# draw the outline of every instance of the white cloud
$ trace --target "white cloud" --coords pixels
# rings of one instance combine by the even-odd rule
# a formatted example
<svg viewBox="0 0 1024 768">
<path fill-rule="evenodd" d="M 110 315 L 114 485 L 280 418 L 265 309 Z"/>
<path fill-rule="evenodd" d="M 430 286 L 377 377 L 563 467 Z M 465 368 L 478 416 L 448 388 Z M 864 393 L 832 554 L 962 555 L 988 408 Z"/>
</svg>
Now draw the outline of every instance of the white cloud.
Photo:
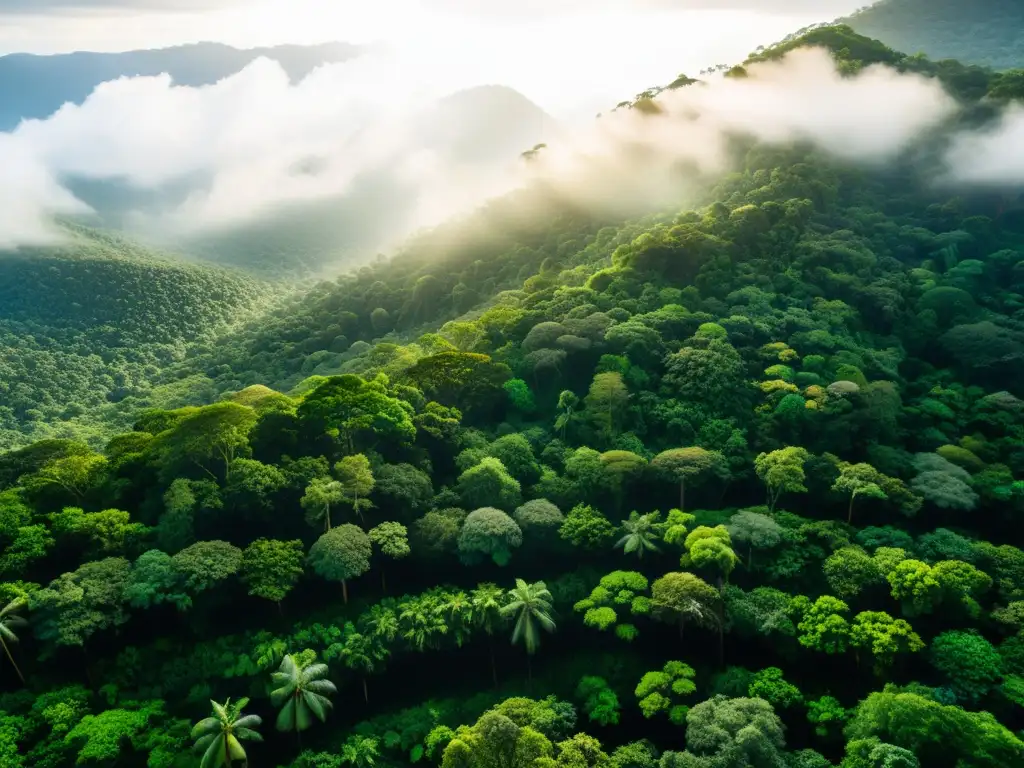
<svg viewBox="0 0 1024 768">
<path fill-rule="evenodd" d="M 1024 107 L 1018 103 L 1009 107 L 995 126 L 983 132 L 959 135 L 947 153 L 947 161 L 950 171 L 950 180 L 987 185 L 1024 185 Z"/>
<path fill-rule="evenodd" d="M 49 213 L 76 211 L 75 199 L 53 180 L 68 176 L 121 180 L 145 189 L 198 174 L 211 179 L 174 209 L 138 218 L 138 224 L 155 231 L 184 232 L 242 222 L 282 203 L 326 198 L 346 191 L 357 176 L 387 167 L 420 191 L 421 206 L 410 226 L 427 225 L 525 181 L 515 149 L 510 151 L 507 164 L 479 164 L 455 160 L 422 143 L 426 124 L 441 118 L 428 107 L 453 84 L 435 67 L 412 68 L 410 58 L 381 53 L 342 64 L 324 66 L 294 86 L 277 63 L 259 59 L 237 75 L 205 88 L 175 87 L 167 77 L 132 78 L 105 83 L 81 106 L 68 105 L 47 120 L 26 122 L 0 146 L 19 161 L 15 172 L 0 176 L 0 200 L 16 201 L 0 222 L 0 242 L 31 241 Z M 664 115 L 653 118 L 622 110 L 556 141 L 529 172 L 573 197 L 609 205 L 654 204 L 678 188 L 671 164 L 684 160 L 709 173 L 724 170 L 724 137 L 729 133 L 747 133 L 769 142 L 807 141 L 850 160 L 881 163 L 902 151 L 913 138 L 949 115 L 955 107 L 936 82 L 874 66 L 854 78 L 840 78 L 827 52 L 801 49 L 782 62 L 753 67 L 749 79 L 721 79 L 662 95 Z M 319 173 L 295 173 L 296 167 L 315 157 Z"/>
<path fill-rule="evenodd" d="M 87 213 L 89 208 L 76 199 L 54 179 L 48 169 L 31 154 L 25 151 L 22 143 L 6 134 L 0 134 L 0 168 L 4 169 L 0 183 L 0 250 L 26 245 L 39 245 L 55 242 L 58 238 L 51 223 L 53 215 Z"/>
</svg>

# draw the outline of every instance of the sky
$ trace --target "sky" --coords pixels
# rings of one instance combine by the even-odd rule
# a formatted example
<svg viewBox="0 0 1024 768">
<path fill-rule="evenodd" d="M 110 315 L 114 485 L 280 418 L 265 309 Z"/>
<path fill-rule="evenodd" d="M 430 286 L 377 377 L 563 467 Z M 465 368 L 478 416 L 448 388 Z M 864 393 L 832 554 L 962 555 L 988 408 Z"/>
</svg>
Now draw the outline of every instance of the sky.
<svg viewBox="0 0 1024 768">
<path fill-rule="evenodd" d="M 324 42 L 383 43 L 401 49 L 404 60 L 417 61 L 418 77 L 462 87 L 495 82 L 516 88 L 561 119 L 589 116 L 647 87 L 667 82 L 682 71 L 692 74 L 710 64 L 738 62 L 757 45 L 770 43 L 809 23 L 831 20 L 862 5 L 864 0 L 371 0 L 362 3 L 351 0 L 0 0 L 0 52 L 60 53 L 75 50 L 114 51 L 160 47 L 198 41 L 217 41 L 240 47 Z"/>
</svg>

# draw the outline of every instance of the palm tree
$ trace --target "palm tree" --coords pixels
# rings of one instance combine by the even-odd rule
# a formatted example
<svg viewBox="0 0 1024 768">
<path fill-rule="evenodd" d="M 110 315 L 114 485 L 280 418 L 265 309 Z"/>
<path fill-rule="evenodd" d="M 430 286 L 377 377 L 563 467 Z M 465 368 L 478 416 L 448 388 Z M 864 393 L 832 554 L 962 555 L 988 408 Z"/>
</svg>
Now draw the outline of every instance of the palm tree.
<svg viewBox="0 0 1024 768">
<path fill-rule="evenodd" d="M 515 624 L 511 640 L 513 644 L 523 642 L 527 653 L 528 671 L 528 678 L 532 680 L 532 670 L 529 659 L 540 645 L 540 628 L 552 633 L 557 626 L 551 617 L 552 607 L 552 597 L 543 581 L 528 585 L 523 579 L 516 579 L 516 585 L 510 592 L 510 602 L 501 608 L 500 612 L 503 617 L 515 617 Z"/>
<path fill-rule="evenodd" d="M 474 622 L 474 606 L 469 596 L 464 592 L 460 590 L 454 592 L 446 593 L 443 598 L 443 604 L 438 607 L 438 611 L 448 616 L 449 629 L 453 634 L 457 647 L 461 648 L 466 637 L 470 635 L 472 626 Z"/>
<path fill-rule="evenodd" d="M 488 636 L 492 674 L 494 685 L 498 685 L 493 643 L 493 635 L 497 628 L 504 620 L 501 613 L 505 591 L 490 582 L 480 585 L 472 591 L 470 598 L 473 606 L 473 621 L 486 632 Z"/>
<path fill-rule="evenodd" d="M 379 756 L 379 738 L 354 735 L 349 737 L 342 747 L 341 760 L 355 768 L 372 768 Z"/>
<path fill-rule="evenodd" d="M 420 651 L 435 645 L 442 635 L 448 635 L 449 627 L 444 615 L 443 604 L 435 595 L 425 594 L 405 601 L 399 605 L 399 620 L 403 638 Z"/>
<path fill-rule="evenodd" d="M 360 630 L 382 643 L 389 643 L 393 641 L 400 631 L 399 617 L 392 607 L 394 601 L 386 600 L 381 603 L 374 604 L 369 611 L 360 616 Z"/>
<path fill-rule="evenodd" d="M 283 706 L 277 720 L 276 727 L 282 731 L 295 731 L 298 735 L 312 724 L 311 714 L 322 722 L 326 720 L 327 712 L 333 706 L 327 696 L 336 693 L 336 686 L 326 678 L 328 671 L 327 665 L 320 663 L 311 664 L 300 669 L 293 656 L 289 654 L 284 657 L 278 671 L 272 673 L 272 683 L 275 687 L 271 694 L 271 701 L 276 706 Z"/>
<path fill-rule="evenodd" d="M 361 676 L 365 702 L 368 703 L 368 689 L 367 676 L 375 671 L 378 663 L 387 659 L 389 652 L 386 647 L 372 636 L 353 632 L 347 634 L 340 653 L 342 659 L 346 667 L 360 674 Z"/>
<path fill-rule="evenodd" d="M 9 643 L 18 643 L 18 638 L 14 630 L 27 626 L 28 622 L 19 613 L 26 603 L 25 598 L 19 597 L 12 600 L 0 610 L 0 642 L 7 656 L 23 684 L 25 683 L 25 678 L 14 660 L 10 650 Z"/>
<path fill-rule="evenodd" d="M 658 513 L 652 513 L 640 515 L 634 510 L 628 519 L 623 522 L 623 529 L 625 533 L 615 545 L 615 548 L 623 548 L 624 554 L 636 553 L 641 560 L 645 551 L 660 551 L 655 543 L 657 536 L 655 527 L 658 522 Z"/>
<path fill-rule="evenodd" d="M 232 704 L 230 698 L 223 704 L 211 701 L 214 716 L 205 718 L 195 725 L 191 734 L 196 740 L 194 747 L 197 751 L 203 751 L 200 768 L 220 768 L 224 766 L 230 767 L 234 761 L 242 761 L 243 765 L 247 765 L 247 754 L 240 741 L 263 741 L 262 737 L 254 728 L 261 726 L 262 720 L 258 715 L 243 715 L 242 711 L 249 702 L 249 698 L 243 698 Z"/>
</svg>

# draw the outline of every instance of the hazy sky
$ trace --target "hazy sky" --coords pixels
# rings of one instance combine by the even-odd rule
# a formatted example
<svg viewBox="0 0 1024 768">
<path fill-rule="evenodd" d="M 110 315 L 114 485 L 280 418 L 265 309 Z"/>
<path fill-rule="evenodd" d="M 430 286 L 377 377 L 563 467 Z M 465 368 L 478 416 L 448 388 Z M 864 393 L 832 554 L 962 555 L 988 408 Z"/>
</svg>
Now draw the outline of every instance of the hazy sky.
<svg viewBox="0 0 1024 768">
<path fill-rule="evenodd" d="M 416 76 L 466 86 L 483 83 L 501 83 L 515 87 L 560 117 L 589 115 L 652 85 L 665 83 L 683 70 L 691 74 L 711 63 L 734 63 L 759 44 L 770 43 L 809 23 L 832 19 L 863 4 L 861 0 L 364 0 L 37 0 L 0 0 L 0 53 L 19 51 L 47 53 L 81 50 L 115 51 L 214 40 L 242 47 L 341 40 L 359 43 L 386 41 L 400 48 L 406 61 L 415 62 Z"/>
</svg>

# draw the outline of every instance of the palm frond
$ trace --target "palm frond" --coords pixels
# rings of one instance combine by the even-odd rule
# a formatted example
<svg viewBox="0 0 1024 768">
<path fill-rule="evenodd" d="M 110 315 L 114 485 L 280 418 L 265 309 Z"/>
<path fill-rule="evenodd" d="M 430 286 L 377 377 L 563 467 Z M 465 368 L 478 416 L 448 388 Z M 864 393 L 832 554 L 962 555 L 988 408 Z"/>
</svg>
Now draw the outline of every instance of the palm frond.
<svg viewBox="0 0 1024 768">
<path fill-rule="evenodd" d="M 312 723 L 310 716 L 310 710 L 301 699 L 294 699 L 295 703 L 294 714 L 295 712 L 295 730 L 301 731 L 309 728 Z"/>
<path fill-rule="evenodd" d="M 322 722 L 326 721 L 327 711 L 330 707 L 330 702 L 324 697 L 312 692 L 306 691 L 303 695 L 303 703 L 308 710 Z"/>
<path fill-rule="evenodd" d="M 262 720 L 260 716 L 256 715 L 246 715 L 239 718 L 233 723 L 236 730 L 257 727 L 262 724 Z"/>
<path fill-rule="evenodd" d="M 227 706 L 211 700 L 212 709 L 216 717 L 220 723 L 230 723 L 231 717 L 228 712 Z M 231 703 L 229 699 L 226 703 L 227 704 Z"/>
<path fill-rule="evenodd" d="M 223 739 L 223 733 L 219 736 L 215 737 L 206 750 L 201 761 L 201 768 L 219 768 L 223 763 L 224 750 Z"/>
<path fill-rule="evenodd" d="M 194 748 L 197 752 L 205 750 L 208 746 L 210 742 L 217 738 L 219 734 L 212 733 L 208 733 L 199 737 L 194 744 Z M 193 738 L 195 735 L 195 731 L 193 731 Z"/>
<path fill-rule="evenodd" d="M 227 734 L 227 749 L 229 755 L 232 760 L 246 760 L 246 751 L 236 737 L 232 734 Z"/>
<path fill-rule="evenodd" d="M 303 686 L 303 690 L 312 692 L 318 694 L 333 694 L 337 692 L 337 688 L 334 683 L 328 680 L 313 680 Z"/>
<path fill-rule="evenodd" d="M 197 723 L 193 728 L 191 734 L 192 738 L 197 738 L 201 736 L 204 738 L 209 735 L 214 735 L 221 730 L 222 724 L 219 719 L 212 717 L 207 717 Z"/>
<path fill-rule="evenodd" d="M 329 671 L 328 665 L 321 663 L 316 664 L 312 664 L 302 670 L 301 676 L 301 680 L 304 684 L 311 681 L 327 677 Z"/>
<path fill-rule="evenodd" d="M 295 696 L 290 696 L 279 713 L 276 723 L 277 730 L 288 731 L 295 730 L 296 720 L 296 712 L 297 710 Z"/>
<path fill-rule="evenodd" d="M 556 624 L 547 612 L 538 611 L 534 615 L 537 620 L 546 631 L 550 632 L 554 632 L 556 628 Z"/>
</svg>

